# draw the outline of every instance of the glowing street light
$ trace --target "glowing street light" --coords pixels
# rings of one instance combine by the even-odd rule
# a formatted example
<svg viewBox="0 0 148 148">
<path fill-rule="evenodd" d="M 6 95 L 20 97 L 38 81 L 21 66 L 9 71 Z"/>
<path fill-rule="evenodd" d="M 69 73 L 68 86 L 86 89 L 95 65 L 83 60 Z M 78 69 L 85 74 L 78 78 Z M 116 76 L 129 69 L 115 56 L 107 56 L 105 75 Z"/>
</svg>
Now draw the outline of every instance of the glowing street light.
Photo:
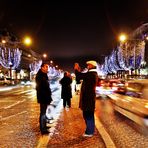
<svg viewBox="0 0 148 148">
<path fill-rule="evenodd" d="M 1 42 L 4 44 L 6 43 L 6 40 L 3 39 Z"/>
<path fill-rule="evenodd" d="M 57 71 L 59 67 L 59 66 L 57 64 L 55 67 Z"/>
<path fill-rule="evenodd" d="M 23 42 L 26 46 L 30 46 L 32 43 L 32 41 L 30 37 L 28 36 L 26 36 L 23 41 Z"/>
<path fill-rule="evenodd" d="M 4 39 L 3 38 L 0 42 L 0 46 L 4 47 L 3 46 L 5 47 L 7 42 L 5 39 Z"/>
<path fill-rule="evenodd" d="M 50 64 L 53 64 L 53 61 L 51 59 Z"/>
<path fill-rule="evenodd" d="M 125 42 L 127 40 L 127 36 L 125 34 L 121 34 L 119 37 L 119 39 L 121 42 Z"/>
<path fill-rule="evenodd" d="M 43 58 L 47 58 L 47 54 L 45 52 L 43 55 Z"/>
<path fill-rule="evenodd" d="M 31 57 L 31 54 L 28 54 L 28 57 Z"/>
</svg>

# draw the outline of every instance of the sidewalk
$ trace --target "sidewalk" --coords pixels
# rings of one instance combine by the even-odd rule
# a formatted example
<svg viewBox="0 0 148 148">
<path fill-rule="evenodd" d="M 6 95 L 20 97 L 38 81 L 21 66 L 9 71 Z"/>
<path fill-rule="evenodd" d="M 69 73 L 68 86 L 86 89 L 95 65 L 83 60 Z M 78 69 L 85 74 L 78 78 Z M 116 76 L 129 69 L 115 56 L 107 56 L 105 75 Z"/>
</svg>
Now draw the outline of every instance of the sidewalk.
<svg viewBox="0 0 148 148">
<path fill-rule="evenodd" d="M 72 104 L 70 109 L 63 109 L 63 107 L 61 107 L 61 112 L 54 131 L 53 135 L 46 135 L 42 136 L 42 140 L 41 138 L 40 141 L 37 147 L 41 147 L 60 148 L 105 148 L 105 145 L 99 133 L 96 128 L 94 136 L 90 138 L 87 138 L 82 136 L 85 130 L 85 124 L 83 119 L 81 110 L 78 108 L 79 96 L 80 95 L 74 95 L 72 99 Z"/>
</svg>

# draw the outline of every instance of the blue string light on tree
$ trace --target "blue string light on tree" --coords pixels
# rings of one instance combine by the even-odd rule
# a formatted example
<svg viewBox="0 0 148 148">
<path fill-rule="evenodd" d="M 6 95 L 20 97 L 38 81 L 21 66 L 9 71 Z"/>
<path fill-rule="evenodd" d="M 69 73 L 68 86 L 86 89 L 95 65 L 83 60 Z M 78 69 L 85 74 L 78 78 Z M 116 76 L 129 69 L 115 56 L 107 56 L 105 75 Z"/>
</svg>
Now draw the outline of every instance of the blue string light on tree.
<svg viewBox="0 0 148 148">
<path fill-rule="evenodd" d="M 0 63 L 3 67 L 7 69 L 10 68 L 10 63 L 12 63 L 12 69 L 16 69 L 19 65 L 21 60 L 22 51 L 21 51 L 17 48 L 13 49 L 4 47 L 0 47 Z"/>
</svg>

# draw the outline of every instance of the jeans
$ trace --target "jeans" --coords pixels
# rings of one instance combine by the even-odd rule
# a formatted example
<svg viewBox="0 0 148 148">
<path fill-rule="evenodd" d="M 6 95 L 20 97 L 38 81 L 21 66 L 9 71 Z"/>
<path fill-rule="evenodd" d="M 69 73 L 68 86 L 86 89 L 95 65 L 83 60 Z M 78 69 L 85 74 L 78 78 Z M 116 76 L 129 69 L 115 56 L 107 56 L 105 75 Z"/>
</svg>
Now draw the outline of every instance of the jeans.
<svg viewBox="0 0 148 148">
<path fill-rule="evenodd" d="M 86 134 L 91 134 L 89 135 L 94 134 L 95 125 L 94 116 L 94 111 L 83 111 L 83 117 L 85 121 L 86 125 L 85 135 Z"/>
<path fill-rule="evenodd" d="M 47 131 L 46 124 L 46 114 L 47 104 L 40 104 L 40 118 L 39 116 L 40 130 L 42 132 L 46 132 Z"/>
</svg>

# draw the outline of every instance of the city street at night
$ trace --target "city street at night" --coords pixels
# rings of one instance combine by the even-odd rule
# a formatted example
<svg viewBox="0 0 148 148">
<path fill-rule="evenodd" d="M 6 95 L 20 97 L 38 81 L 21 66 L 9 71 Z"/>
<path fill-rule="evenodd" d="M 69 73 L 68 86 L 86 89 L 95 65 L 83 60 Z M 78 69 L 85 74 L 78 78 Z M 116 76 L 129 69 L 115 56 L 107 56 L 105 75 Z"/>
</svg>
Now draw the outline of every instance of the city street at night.
<svg viewBox="0 0 148 148">
<path fill-rule="evenodd" d="M 1 0 L 0 9 L 0 148 L 148 148 L 148 0 L 131 0 L 117 1 L 109 0 L 97 1 L 59 1 L 39 0 L 35 1 L 13 0 Z"/>
<path fill-rule="evenodd" d="M 117 112 L 114 112 L 112 103 L 109 98 L 97 98 L 95 116 L 96 128 L 94 136 L 90 138 L 86 138 L 82 137 L 85 127 L 81 111 L 78 107 L 79 95 L 73 94 L 72 103 L 72 107 L 70 108 L 63 109 L 62 104 L 62 100 L 60 100 L 55 110 L 54 116 L 55 120 L 49 127 L 50 133 L 47 135 L 41 135 L 39 129 L 39 125 L 38 121 L 39 115 L 39 106 L 36 101 L 36 90 L 30 86 L 20 86 L 22 87 L 13 88 L 12 90 L 2 91 L 0 95 L 0 132 L 0 147 L 51 147 L 55 148 L 60 147 L 86 147 L 90 148 L 121 147 L 129 148 L 133 147 L 140 148 L 145 148 L 148 144 L 148 138 L 147 131 L 140 126 L 135 123 Z M 57 99 L 59 94 L 60 88 L 55 90 L 53 94 L 54 99 Z"/>
</svg>

